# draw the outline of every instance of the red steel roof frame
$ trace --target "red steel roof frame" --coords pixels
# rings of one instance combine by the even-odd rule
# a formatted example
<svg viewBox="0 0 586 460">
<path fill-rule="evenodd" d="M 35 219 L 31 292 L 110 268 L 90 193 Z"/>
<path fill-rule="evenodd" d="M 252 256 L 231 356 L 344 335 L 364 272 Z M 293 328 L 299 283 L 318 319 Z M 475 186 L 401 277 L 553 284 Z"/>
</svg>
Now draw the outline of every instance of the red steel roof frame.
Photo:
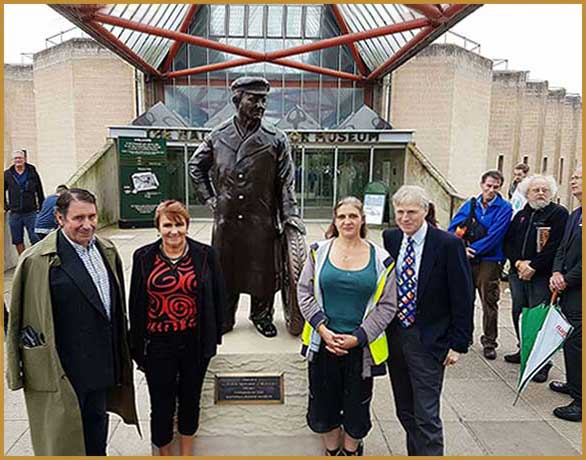
<svg viewBox="0 0 586 460">
<path fill-rule="evenodd" d="M 180 27 L 179 31 L 184 33 L 188 31 L 189 27 L 199 8 L 199 4 L 192 4 L 186 14 Z M 174 59 L 183 42 L 175 41 L 171 48 L 167 57 L 161 69 L 163 73 L 166 73 L 169 69 Z"/>
<path fill-rule="evenodd" d="M 404 4 L 410 9 L 425 17 L 414 19 L 364 31 L 351 33 L 338 6 L 334 4 L 330 5 L 343 35 L 287 49 L 266 53 L 243 49 L 192 35 L 186 33 L 197 11 L 199 4 L 190 5 L 178 31 L 169 30 L 105 14 L 99 11 L 103 5 L 88 5 L 74 15 L 66 10 L 67 5 L 55 5 L 56 9 L 62 14 L 71 19 L 86 32 L 146 73 L 162 79 L 176 78 L 240 66 L 257 62 L 267 62 L 343 79 L 358 81 L 371 81 L 381 77 L 395 69 L 413 56 L 454 24 L 481 6 L 481 4 L 453 4 L 444 9 L 441 5 L 425 4 Z M 165 60 L 159 69 L 155 69 L 99 24 L 108 24 L 175 40 Z M 356 47 L 355 42 L 414 29 L 421 29 L 417 34 L 385 62 L 369 73 Z M 360 75 L 358 75 L 295 61 L 283 58 L 295 55 L 341 45 L 349 45 Z M 167 72 L 182 43 L 186 43 L 240 56 L 241 58 L 179 71 Z"/>
<path fill-rule="evenodd" d="M 330 6 L 342 33 L 346 35 L 350 34 L 350 31 L 346 22 L 337 4 L 330 4 Z M 359 71 L 362 76 L 365 76 L 369 73 L 360 55 L 355 43 L 350 43 L 349 46 L 357 67 Z"/>
</svg>

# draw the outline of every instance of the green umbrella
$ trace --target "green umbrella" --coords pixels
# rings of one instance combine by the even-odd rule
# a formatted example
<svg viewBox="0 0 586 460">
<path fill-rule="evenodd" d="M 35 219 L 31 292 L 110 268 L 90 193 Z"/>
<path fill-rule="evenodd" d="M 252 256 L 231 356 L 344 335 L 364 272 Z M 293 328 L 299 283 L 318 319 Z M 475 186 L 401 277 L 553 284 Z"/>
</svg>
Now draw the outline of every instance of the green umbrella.
<svg viewBox="0 0 586 460">
<path fill-rule="evenodd" d="M 551 303 L 529 308 L 523 308 L 520 323 L 520 354 L 521 360 L 516 398 L 513 404 L 517 402 L 521 393 L 530 381 L 563 345 L 573 328 L 562 313 L 557 301 L 558 295 L 557 291 L 552 294 Z"/>
</svg>

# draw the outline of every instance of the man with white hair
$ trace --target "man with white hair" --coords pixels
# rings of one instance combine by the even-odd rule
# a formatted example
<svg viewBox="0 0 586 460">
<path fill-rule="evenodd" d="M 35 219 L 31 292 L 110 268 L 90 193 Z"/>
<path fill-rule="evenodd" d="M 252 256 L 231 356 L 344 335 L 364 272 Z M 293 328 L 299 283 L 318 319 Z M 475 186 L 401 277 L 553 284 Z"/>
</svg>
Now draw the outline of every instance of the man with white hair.
<svg viewBox="0 0 586 460">
<path fill-rule="evenodd" d="M 519 341 L 519 319 L 523 308 L 531 308 L 548 301 L 550 297 L 549 281 L 556 252 L 562 239 L 569 211 L 552 201 L 557 191 L 557 185 L 552 176 L 534 175 L 522 180 L 517 189 L 527 199 L 527 204 L 515 216 L 504 239 L 504 252 L 510 263 L 509 283 L 512 300 L 512 316 L 516 334 Z M 552 364 L 548 363 L 534 376 L 533 380 L 540 383 L 545 382 Z M 505 361 L 512 363 L 520 363 L 520 351 L 504 356 Z"/>
<path fill-rule="evenodd" d="M 383 234 L 384 246 L 396 261 L 398 313 L 388 327 L 389 353 L 388 363 L 397 416 L 406 433 L 408 455 L 444 455 L 443 429 L 440 414 L 440 403 L 445 367 L 456 364 L 460 354 L 468 351 L 472 336 L 474 293 L 471 270 L 462 240 L 451 234 L 428 225 L 425 219 L 430 200 L 422 187 L 404 185 L 393 196 L 395 219 L 398 228 L 385 230 Z"/>
</svg>

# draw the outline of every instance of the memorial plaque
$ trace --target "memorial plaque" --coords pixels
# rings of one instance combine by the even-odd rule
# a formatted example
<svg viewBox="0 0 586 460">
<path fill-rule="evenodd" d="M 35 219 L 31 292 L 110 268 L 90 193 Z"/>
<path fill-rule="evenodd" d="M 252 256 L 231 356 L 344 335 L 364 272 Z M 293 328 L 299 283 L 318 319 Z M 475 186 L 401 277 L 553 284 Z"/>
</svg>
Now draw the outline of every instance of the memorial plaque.
<svg viewBox="0 0 586 460">
<path fill-rule="evenodd" d="M 284 404 L 284 383 L 283 374 L 253 373 L 232 373 L 228 374 L 215 374 L 215 404 Z"/>
</svg>

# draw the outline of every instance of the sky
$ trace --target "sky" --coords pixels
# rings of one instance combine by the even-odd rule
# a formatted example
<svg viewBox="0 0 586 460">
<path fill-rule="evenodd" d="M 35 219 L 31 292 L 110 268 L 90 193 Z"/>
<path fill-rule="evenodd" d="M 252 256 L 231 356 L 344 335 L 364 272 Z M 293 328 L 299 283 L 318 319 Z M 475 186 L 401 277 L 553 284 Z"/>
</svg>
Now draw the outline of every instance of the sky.
<svg viewBox="0 0 586 460">
<path fill-rule="evenodd" d="M 485 5 L 460 22 L 451 30 L 481 44 L 481 55 L 491 59 L 508 59 L 508 70 L 528 70 L 530 79 L 547 80 L 550 87 L 563 87 L 569 92 L 582 94 L 582 5 L 554 4 L 523 5 Z M 45 38 L 72 27 L 71 23 L 45 5 L 27 4 L 23 5 L 4 5 L 4 63 L 32 62 L 27 57 L 22 58 L 21 53 L 33 53 L 45 49 Z"/>
</svg>

